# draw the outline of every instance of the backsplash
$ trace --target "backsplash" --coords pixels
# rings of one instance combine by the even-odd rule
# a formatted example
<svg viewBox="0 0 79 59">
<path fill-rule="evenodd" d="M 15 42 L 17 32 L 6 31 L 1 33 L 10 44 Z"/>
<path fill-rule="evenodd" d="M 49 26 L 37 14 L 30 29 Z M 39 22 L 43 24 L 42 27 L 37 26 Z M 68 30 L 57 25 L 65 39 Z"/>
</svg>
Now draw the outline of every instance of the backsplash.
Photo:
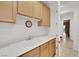
<svg viewBox="0 0 79 59">
<path fill-rule="evenodd" d="M 19 15 L 17 15 L 16 20 L 16 24 L 6 23 L 0 23 L 0 41 L 4 40 L 8 40 L 8 37 L 11 41 L 11 39 L 14 40 L 17 39 L 15 40 L 20 40 L 27 39 L 25 38 L 31 36 L 36 37 L 41 35 L 45 35 L 48 34 L 49 30 L 49 28 L 47 27 L 40 26 L 39 28 L 37 23 L 39 22 L 35 19 L 31 18 Z M 27 28 L 25 25 L 25 21 L 28 20 L 29 18 L 32 22 L 32 27 L 31 28 Z M 14 38 L 15 39 L 13 39 L 13 38 Z"/>
</svg>

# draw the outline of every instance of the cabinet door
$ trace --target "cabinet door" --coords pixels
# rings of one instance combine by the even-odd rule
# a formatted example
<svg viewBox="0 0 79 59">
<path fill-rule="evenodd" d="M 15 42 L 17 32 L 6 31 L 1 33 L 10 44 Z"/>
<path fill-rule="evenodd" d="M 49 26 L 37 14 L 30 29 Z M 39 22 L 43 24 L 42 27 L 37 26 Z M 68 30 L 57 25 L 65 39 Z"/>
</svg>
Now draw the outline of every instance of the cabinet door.
<svg viewBox="0 0 79 59">
<path fill-rule="evenodd" d="M 14 24 L 15 20 L 14 18 L 13 20 L 13 11 L 16 9 L 13 9 L 13 2 L 11 1 L 0 1 L 0 22 L 13 22 Z M 14 14 L 15 14 L 15 13 L 14 12 Z"/>
<path fill-rule="evenodd" d="M 49 51 L 48 42 L 40 46 L 40 56 L 43 57 L 48 57 L 49 55 Z"/>
<path fill-rule="evenodd" d="M 12 4 L 13 2 L 12 11 L 12 18 L 14 21 L 15 22 L 16 22 L 16 18 L 17 12 L 17 1 L 13 1 Z"/>
<path fill-rule="evenodd" d="M 33 13 L 32 6 L 33 8 L 32 3 L 34 2 L 30 1 L 18 1 L 18 13 L 26 16 L 32 16 L 32 11 Z"/>
<path fill-rule="evenodd" d="M 50 10 L 47 6 L 43 5 L 42 8 L 42 18 L 41 25 L 45 26 L 49 26 L 50 24 Z"/>
<path fill-rule="evenodd" d="M 49 41 L 49 53 L 51 57 L 55 55 L 54 54 L 56 53 L 56 43 L 55 39 L 51 39 L 53 40 Z"/>
<path fill-rule="evenodd" d="M 41 19 L 42 17 L 42 3 L 38 1 L 34 1 L 33 4 L 33 17 L 38 18 L 36 19 Z"/>
<path fill-rule="evenodd" d="M 20 56 L 21 57 L 39 57 L 39 47 L 38 47 L 34 49 L 28 52 L 27 52 Z"/>
</svg>

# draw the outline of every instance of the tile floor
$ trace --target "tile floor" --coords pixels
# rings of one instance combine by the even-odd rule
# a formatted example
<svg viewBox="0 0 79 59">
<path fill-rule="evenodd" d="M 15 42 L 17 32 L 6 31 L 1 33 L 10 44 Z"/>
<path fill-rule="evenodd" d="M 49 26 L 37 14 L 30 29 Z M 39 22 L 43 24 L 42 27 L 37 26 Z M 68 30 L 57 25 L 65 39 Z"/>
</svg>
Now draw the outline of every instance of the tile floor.
<svg viewBox="0 0 79 59">
<path fill-rule="evenodd" d="M 57 49 L 56 54 L 55 58 L 56 57 L 78 57 L 78 52 L 73 49 L 73 41 L 69 39 L 65 40 L 66 41 L 61 40 L 61 42 L 59 44 L 59 49 Z"/>
</svg>

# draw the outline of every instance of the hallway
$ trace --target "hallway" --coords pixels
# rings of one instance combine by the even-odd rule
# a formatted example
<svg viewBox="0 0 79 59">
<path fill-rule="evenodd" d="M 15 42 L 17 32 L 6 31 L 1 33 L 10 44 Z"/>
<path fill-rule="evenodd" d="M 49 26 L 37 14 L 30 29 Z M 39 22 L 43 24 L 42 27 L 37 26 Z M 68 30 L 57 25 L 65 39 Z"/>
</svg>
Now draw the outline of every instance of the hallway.
<svg viewBox="0 0 79 59">
<path fill-rule="evenodd" d="M 59 45 L 59 56 L 62 57 L 78 57 L 78 52 L 74 50 L 73 49 L 73 41 L 69 39 L 68 39 L 65 41 L 61 40 L 61 41 Z"/>
<path fill-rule="evenodd" d="M 60 36 L 62 36 L 64 38 L 60 41 L 60 43 L 58 43 L 59 44 L 59 48 L 58 49 L 59 50 L 59 56 L 61 56 L 61 57 L 79 57 L 79 43 L 78 40 L 79 40 L 79 28 L 78 27 L 79 26 L 79 8 L 78 7 L 79 7 L 79 1 L 76 1 L 74 2 L 74 1 L 61 1 L 60 4 L 61 7 L 60 7 L 60 20 L 61 20 L 60 27 L 62 27 L 60 28 Z M 67 39 L 65 40 L 66 37 L 70 37 L 71 38 L 71 40 L 70 39 Z M 67 24 L 68 22 L 67 23 L 64 23 L 64 22 L 69 21 L 69 24 Z M 63 22 L 65 26 L 63 26 Z M 65 29 L 65 31 L 63 29 Z M 64 33 L 64 36 L 63 33 Z M 65 34 L 67 34 L 65 35 Z M 68 29 L 69 28 L 69 29 Z M 75 51 L 76 50 L 76 51 Z"/>
</svg>

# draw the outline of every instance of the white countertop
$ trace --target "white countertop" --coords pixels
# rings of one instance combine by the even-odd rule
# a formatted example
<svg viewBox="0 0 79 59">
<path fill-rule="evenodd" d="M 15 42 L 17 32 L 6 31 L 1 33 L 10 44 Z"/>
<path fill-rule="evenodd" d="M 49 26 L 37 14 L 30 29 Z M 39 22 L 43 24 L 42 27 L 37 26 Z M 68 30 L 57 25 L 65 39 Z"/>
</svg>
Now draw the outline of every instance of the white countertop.
<svg viewBox="0 0 79 59">
<path fill-rule="evenodd" d="M 55 38 L 56 36 L 51 37 L 53 36 L 42 36 L 44 37 L 40 37 L 34 38 L 30 40 L 25 40 L 12 44 L 7 46 L 3 48 L 0 48 L 0 56 L 3 57 L 16 57 L 26 52 L 35 48 L 48 41 L 52 39 L 50 38 Z"/>
</svg>

